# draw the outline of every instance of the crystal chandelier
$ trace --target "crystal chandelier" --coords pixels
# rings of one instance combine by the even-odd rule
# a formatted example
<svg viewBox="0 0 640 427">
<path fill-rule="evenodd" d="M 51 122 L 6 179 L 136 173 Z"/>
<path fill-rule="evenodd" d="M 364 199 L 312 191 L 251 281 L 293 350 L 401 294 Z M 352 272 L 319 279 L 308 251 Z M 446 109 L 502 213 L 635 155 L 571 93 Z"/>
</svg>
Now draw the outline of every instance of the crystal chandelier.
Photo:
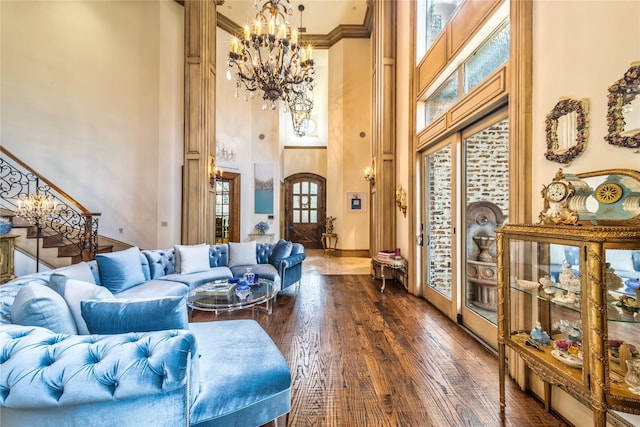
<svg viewBox="0 0 640 427">
<path fill-rule="evenodd" d="M 45 222 L 52 218 L 58 211 L 57 201 L 49 195 L 41 193 L 33 193 L 29 194 L 22 194 L 17 200 L 17 215 L 34 225 L 37 229 L 36 258 L 36 272 L 39 272 L 40 260 L 40 241 L 43 236 L 42 232 L 42 228 Z"/>
<path fill-rule="evenodd" d="M 236 97 L 240 88 L 244 87 L 246 100 L 253 97 L 257 90 L 264 100 L 263 109 L 276 109 L 279 99 L 288 104 L 297 96 L 313 90 L 315 69 L 311 46 L 304 47 L 300 45 L 298 32 L 290 28 L 288 18 L 292 13 L 290 0 L 265 0 L 261 8 L 256 0 L 254 6 L 257 11 L 255 23 L 251 29 L 248 24 L 244 28 L 242 38 L 234 38 L 229 52 L 227 78 L 233 80 L 231 69 L 235 67 Z M 300 6 L 301 12 L 304 6 Z"/>
<path fill-rule="evenodd" d="M 56 201 L 48 195 L 39 193 L 40 194 L 24 194 L 17 199 L 17 215 L 40 228 L 43 224 L 55 214 L 57 207 Z"/>
</svg>

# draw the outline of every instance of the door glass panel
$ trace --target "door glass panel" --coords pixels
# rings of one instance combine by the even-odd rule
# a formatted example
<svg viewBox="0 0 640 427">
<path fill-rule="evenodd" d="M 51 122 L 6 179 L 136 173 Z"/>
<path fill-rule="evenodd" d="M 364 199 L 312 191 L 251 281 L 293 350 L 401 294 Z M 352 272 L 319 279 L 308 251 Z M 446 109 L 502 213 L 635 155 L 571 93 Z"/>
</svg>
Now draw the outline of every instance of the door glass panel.
<svg viewBox="0 0 640 427">
<path fill-rule="evenodd" d="M 293 202 L 294 212 L 293 223 L 312 223 L 314 224 L 318 222 L 318 187 L 317 183 L 306 181 L 301 181 L 301 182 L 294 184 L 294 191 Z M 298 189 L 298 193 L 294 192 Z"/>
<path fill-rule="evenodd" d="M 465 226 L 466 268 L 464 273 L 466 277 L 466 288 L 463 292 L 465 307 L 496 325 L 497 297 L 497 276 L 495 230 L 503 224 L 508 216 L 509 197 L 508 138 L 508 117 L 464 139 L 465 161 Z"/>
<path fill-rule="evenodd" d="M 293 194 L 300 194 L 300 183 L 294 183 L 293 186 Z"/>
<path fill-rule="evenodd" d="M 215 243 L 229 243 L 229 223 L 230 219 L 229 216 L 230 208 L 229 210 L 230 198 L 230 187 L 229 182 L 221 181 L 216 181 L 216 203 L 215 210 L 216 214 L 215 219 Z"/>
<path fill-rule="evenodd" d="M 426 167 L 426 191 L 427 197 L 425 210 L 427 215 L 426 228 L 426 281 L 427 285 L 451 300 L 452 266 L 451 262 L 452 256 L 452 151 L 450 143 L 427 156 Z"/>
</svg>

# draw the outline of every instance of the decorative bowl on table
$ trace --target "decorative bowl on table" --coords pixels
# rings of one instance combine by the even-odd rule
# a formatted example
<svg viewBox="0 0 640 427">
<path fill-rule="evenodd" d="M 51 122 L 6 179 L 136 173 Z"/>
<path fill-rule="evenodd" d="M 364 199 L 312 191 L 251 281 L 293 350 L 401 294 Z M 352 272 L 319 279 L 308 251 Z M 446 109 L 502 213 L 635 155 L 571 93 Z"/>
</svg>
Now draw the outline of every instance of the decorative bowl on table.
<svg viewBox="0 0 640 427">
<path fill-rule="evenodd" d="M 248 298 L 251 293 L 251 290 L 249 284 L 248 284 L 244 281 L 240 281 L 236 287 L 235 291 L 236 295 L 240 300 L 244 300 Z"/>
</svg>

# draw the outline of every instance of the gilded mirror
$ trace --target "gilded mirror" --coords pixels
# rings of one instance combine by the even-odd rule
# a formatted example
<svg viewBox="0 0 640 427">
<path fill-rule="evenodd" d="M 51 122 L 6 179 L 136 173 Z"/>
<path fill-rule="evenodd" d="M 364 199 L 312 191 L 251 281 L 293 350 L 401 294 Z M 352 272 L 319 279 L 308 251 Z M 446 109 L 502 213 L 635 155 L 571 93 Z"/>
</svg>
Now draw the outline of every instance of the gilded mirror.
<svg viewBox="0 0 640 427">
<path fill-rule="evenodd" d="M 568 98 L 562 98 L 554 107 L 547 116 L 545 121 L 546 141 L 547 150 L 545 156 L 548 160 L 566 164 L 568 164 L 583 152 L 586 147 L 588 135 L 588 100 L 584 99 L 579 100 Z"/>
<path fill-rule="evenodd" d="M 635 148 L 640 148 L 640 61 L 631 64 L 631 66 L 626 72 L 622 78 L 609 87 L 607 120 L 608 128 L 608 134 L 605 138 L 610 144 L 624 147 Z"/>
</svg>

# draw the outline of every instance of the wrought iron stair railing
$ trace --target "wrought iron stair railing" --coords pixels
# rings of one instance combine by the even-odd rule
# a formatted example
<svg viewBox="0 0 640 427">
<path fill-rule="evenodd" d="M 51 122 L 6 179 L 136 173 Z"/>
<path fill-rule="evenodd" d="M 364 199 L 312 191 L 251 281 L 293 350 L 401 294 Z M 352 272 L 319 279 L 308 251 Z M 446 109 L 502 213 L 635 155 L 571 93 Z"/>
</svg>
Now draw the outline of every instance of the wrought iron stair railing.
<svg viewBox="0 0 640 427">
<path fill-rule="evenodd" d="M 38 224 L 43 236 L 56 242 L 56 246 L 61 248 L 62 256 L 69 256 L 76 260 L 87 261 L 93 259 L 98 251 L 98 217 L 102 214 L 91 212 L 66 193 L 3 147 L 0 148 L 0 208 L 13 214 L 17 213 L 18 201 L 21 196 L 32 194 L 47 194 L 57 205 L 55 212 L 50 218 Z"/>
</svg>

